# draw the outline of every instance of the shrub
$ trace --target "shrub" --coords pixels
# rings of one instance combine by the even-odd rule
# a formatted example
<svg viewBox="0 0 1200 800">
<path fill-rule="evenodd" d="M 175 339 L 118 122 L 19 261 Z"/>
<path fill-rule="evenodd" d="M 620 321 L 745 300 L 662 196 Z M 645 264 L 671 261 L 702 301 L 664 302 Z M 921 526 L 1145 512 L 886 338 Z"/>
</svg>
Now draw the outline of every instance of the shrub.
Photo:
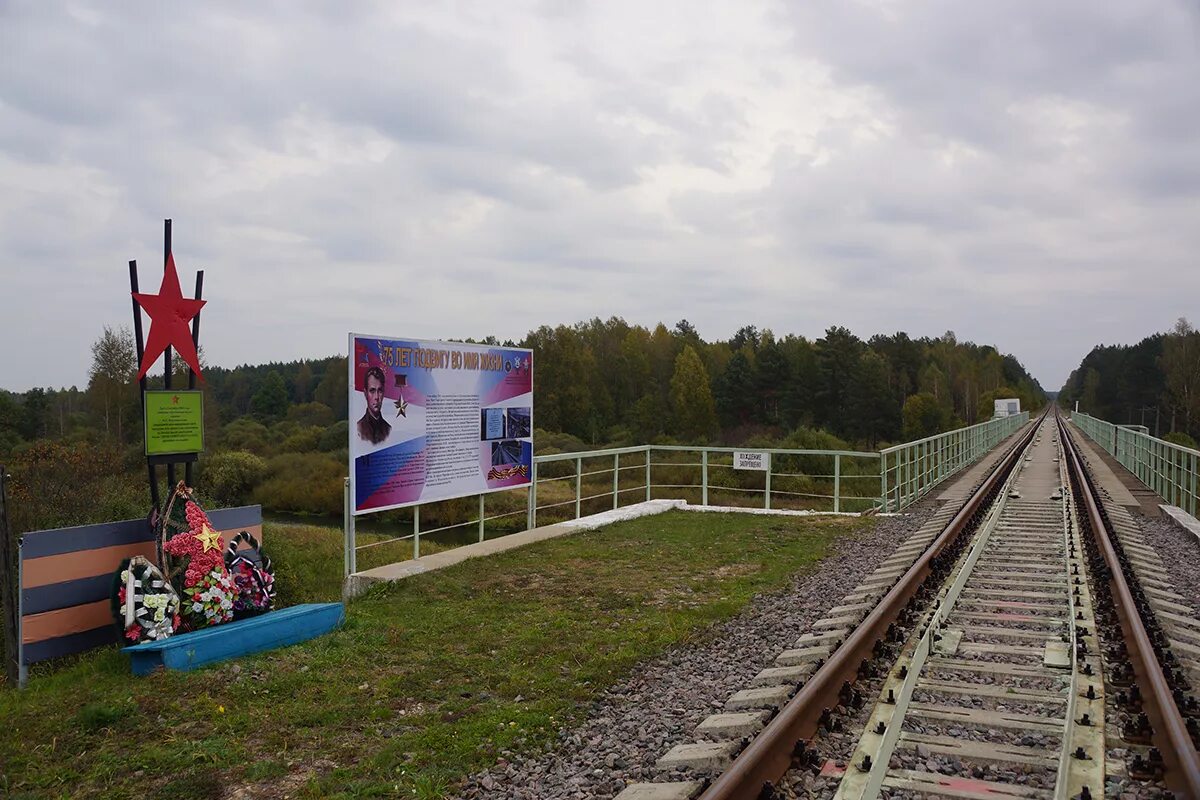
<svg viewBox="0 0 1200 800">
<path fill-rule="evenodd" d="M 1163 437 L 1164 440 L 1171 443 L 1192 449 L 1199 449 L 1195 439 L 1186 433 L 1176 431 L 1168 434 Z"/>
<path fill-rule="evenodd" d="M 220 440 L 225 449 L 247 451 L 261 455 L 266 453 L 268 448 L 266 427 L 260 423 L 248 417 L 243 417 L 226 424 L 221 432 Z"/>
<path fill-rule="evenodd" d="M 325 452 L 335 451 L 339 449 L 345 449 L 348 441 L 348 422 L 345 420 L 340 420 L 324 430 L 319 441 L 317 446 L 320 451 Z M 345 457 L 341 459 L 345 462 Z"/>
<path fill-rule="evenodd" d="M 567 433 L 551 432 L 535 428 L 534 437 L 535 450 L 537 455 L 570 452 L 576 452 L 595 449 L 577 437 Z"/>
<path fill-rule="evenodd" d="M 267 439 L 268 443 L 275 446 L 279 446 L 288 438 L 301 430 L 302 426 L 297 422 L 289 420 L 285 420 L 276 423 L 269 428 L 267 434 Z"/>
<path fill-rule="evenodd" d="M 318 450 L 324 431 L 320 426 L 309 426 L 296 431 L 289 436 L 280 444 L 280 449 L 285 452 L 313 452 Z"/>
<path fill-rule="evenodd" d="M 325 453 L 285 453 L 270 459 L 267 468 L 267 477 L 252 493 L 253 500 L 272 510 L 293 513 L 339 515 L 342 511 L 344 478 L 347 467 L 344 463 Z"/>
<path fill-rule="evenodd" d="M 0 430 L 0 458 L 6 457 L 8 453 L 18 446 L 23 441 L 15 431 Z"/>
<path fill-rule="evenodd" d="M 905 402 L 902 410 L 903 424 L 903 436 L 910 441 L 918 440 L 954 428 L 955 422 L 952 412 L 929 393 L 919 393 L 910 396 Z"/>
<path fill-rule="evenodd" d="M 291 406 L 288 411 L 286 419 L 297 423 L 303 426 L 319 426 L 323 428 L 331 426 L 334 422 L 333 411 L 325 404 L 318 402 L 311 402 Z"/>
<path fill-rule="evenodd" d="M 252 453 L 244 451 L 227 451 L 215 454 L 205 459 L 198 483 L 202 486 L 204 494 L 218 507 L 245 505 L 252 492 L 265 478 L 267 471 L 267 464 L 265 460 Z"/>
<path fill-rule="evenodd" d="M 13 532 L 20 532 L 135 518 L 146 515 L 149 504 L 148 495 L 137 474 L 126 474 L 121 471 L 122 452 L 115 444 L 81 441 L 69 444 L 47 440 L 37 440 L 15 449 L 7 466 L 13 478 L 10 488 L 11 524 Z"/>
</svg>

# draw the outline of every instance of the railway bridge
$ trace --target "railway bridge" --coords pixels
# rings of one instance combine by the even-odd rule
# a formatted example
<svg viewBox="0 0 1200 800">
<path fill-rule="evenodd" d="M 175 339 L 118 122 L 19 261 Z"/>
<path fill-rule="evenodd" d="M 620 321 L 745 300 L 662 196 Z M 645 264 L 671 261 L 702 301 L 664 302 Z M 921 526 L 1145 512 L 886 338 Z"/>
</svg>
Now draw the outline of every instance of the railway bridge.
<svg viewBox="0 0 1200 800">
<path fill-rule="evenodd" d="M 1200 597 L 1194 570 L 1200 566 L 1196 453 L 1078 413 L 1071 419 L 1053 409 L 1013 430 L 972 467 L 890 506 L 886 489 L 878 509 L 905 508 L 915 524 L 871 574 L 831 604 L 822 618 L 696 727 L 689 741 L 675 744 L 660 755 L 653 778 L 628 784 L 617 796 L 622 800 L 712 800 L 807 797 L 857 798 L 1003 798 L 1200 797 L 1200 704 Z"/>
</svg>

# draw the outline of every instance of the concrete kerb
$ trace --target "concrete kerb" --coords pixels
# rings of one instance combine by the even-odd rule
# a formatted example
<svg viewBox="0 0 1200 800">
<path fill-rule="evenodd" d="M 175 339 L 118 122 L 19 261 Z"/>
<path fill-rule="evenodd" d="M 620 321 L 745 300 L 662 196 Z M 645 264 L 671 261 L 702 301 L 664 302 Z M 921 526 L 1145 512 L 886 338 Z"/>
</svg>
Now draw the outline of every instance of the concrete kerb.
<svg viewBox="0 0 1200 800">
<path fill-rule="evenodd" d="M 1160 508 L 1164 514 L 1172 519 L 1182 528 L 1193 535 L 1200 542 L 1200 521 L 1181 508 L 1172 505 L 1164 504 L 1160 504 Z"/>
<path fill-rule="evenodd" d="M 346 578 L 343 585 L 343 599 L 347 601 L 362 595 L 375 584 L 397 581 L 446 568 L 470 559 L 491 555 L 535 543 L 582 531 L 594 530 L 619 522 L 663 513 L 673 510 L 716 513 L 739 513 L 778 516 L 831 516 L 852 517 L 863 516 L 858 512 L 833 512 L 692 505 L 683 500 L 660 499 L 647 501 L 587 516 L 459 547 L 425 556 L 354 573 Z"/>
</svg>

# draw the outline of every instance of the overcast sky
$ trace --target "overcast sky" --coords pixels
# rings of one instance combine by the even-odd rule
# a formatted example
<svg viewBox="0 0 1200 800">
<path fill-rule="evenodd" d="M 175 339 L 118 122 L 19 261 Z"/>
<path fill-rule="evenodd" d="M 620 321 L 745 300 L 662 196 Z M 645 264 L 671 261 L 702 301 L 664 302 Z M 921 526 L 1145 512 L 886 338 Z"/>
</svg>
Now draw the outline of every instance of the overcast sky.
<svg viewBox="0 0 1200 800">
<path fill-rule="evenodd" d="M 1134 342 L 1187 314 L 1200 323 L 1200 16 L 1189 1 L 828 2 L 364 3 L 61 3 L 0 1 L 0 388 L 85 384 L 91 345 L 103 326 L 130 322 L 126 261 L 138 259 L 144 287 L 156 292 L 161 273 L 162 219 L 174 218 L 175 254 L 185 289 L 206 269 L 202 340 L 210 363 L 226 366 L 345 353 L 347 330 L 420 338 L 521 337 L 532 327 L 620 315 L 633 324 L 690 320 L 706 339 L 727 338 L 744 323 L 817 338 L 831 324 L 845 325 L 862 337 L 895 330 L 990 343 L 1022 360 L 1047 389 L 1056 390 L 1094 343 Z"/>
</svg>

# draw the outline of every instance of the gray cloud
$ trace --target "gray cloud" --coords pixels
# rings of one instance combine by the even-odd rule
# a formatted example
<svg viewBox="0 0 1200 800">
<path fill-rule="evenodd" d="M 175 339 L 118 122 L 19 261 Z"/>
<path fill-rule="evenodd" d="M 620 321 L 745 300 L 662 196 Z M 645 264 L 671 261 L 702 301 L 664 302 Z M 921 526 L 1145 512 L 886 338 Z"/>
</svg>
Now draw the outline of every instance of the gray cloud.
<svg viewBox="0 0 1200 800">
<path fill-rule="evenodd" d="M 1134 341 L 1188 313 L 1200 287 L 1199 246 L 1200 17 L 1184 0 L 985 4 L 828 1 L 784 4 L 466 4 L 454 7 L 368 3 L 210 3 L 191 6 L 15 3 L 0 6 L 0 332 L 7 345 L 0 347 L 0 387 L 82 384 L 99 326 L 126 322 L 125 261 L 138 258 L 145 284 L 156 284 L 162 217 L 176 219 L 176 254 L 186 284 L 197 267 L 207 269 L 206 352 L 219 365 L 340 352 L 349 328 L 430 338 L 489 334 L 516 338 L 534 326 L 616 315 L 645 324 L 689 318 L 706 338 L 727 337 L 744 323 L 812 336 L 841 323 L 863 336 L 896 329 L 933 337 L 945 331 L 1016 354 L 1052 389 L 1097 341 Z"/>
</svg>

